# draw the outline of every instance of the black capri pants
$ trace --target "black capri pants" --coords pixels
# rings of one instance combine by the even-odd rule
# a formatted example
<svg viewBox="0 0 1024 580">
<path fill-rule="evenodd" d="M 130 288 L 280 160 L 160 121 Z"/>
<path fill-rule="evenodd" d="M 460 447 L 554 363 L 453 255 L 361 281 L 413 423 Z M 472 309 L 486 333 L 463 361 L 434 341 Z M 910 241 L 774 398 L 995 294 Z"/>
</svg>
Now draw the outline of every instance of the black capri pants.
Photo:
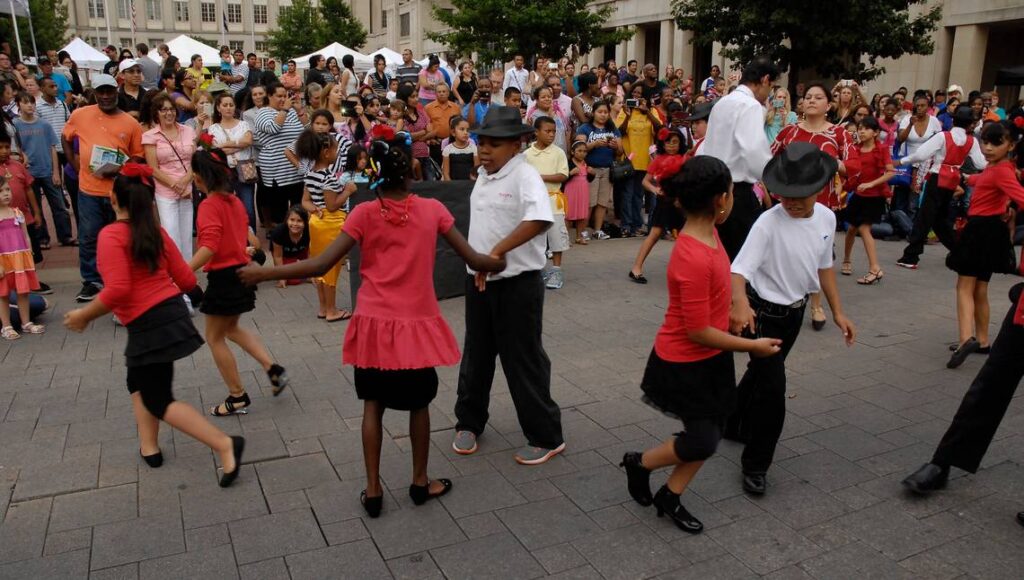
<svg viewBox="0 0 1024 580">
<path fill-rule="evenodd" d="M 703 461 L 713 456 L 722 437 L 722 431 L 719 420 L 710 419 L 683 419 L 685 431 L 676 433 L 673 447 L 676 455 L 682 462 Z"/>
<path fill-rule="evenodd" d="M 152 415 L 162 420 L 168 407 L 174 400 L 172 389 L 174 366 L 172 362 L 161 362 L 127 367 L 127 386 L 129 394 L 140 393 L 145 407 Z"/>
</svg>

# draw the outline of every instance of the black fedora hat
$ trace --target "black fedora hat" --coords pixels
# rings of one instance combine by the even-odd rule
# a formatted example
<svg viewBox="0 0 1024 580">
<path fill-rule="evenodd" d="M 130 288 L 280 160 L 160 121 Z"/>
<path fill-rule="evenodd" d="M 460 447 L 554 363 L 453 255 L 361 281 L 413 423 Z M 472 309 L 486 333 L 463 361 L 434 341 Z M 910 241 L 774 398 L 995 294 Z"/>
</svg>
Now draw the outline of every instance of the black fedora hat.
<svg viewBox="0 0 1024 580">
<path fill-rule="evenodd" d="M 534 128 L 522 122 L 521 114 L 519 108 L 504 106 L 491 106 L 488 111 L 482 123 L 471 129 L 471 132 L 477 135 L 498 138 L 513 138 L 534 132 Z"/>
<path fill-rule="evenodd" d="M 812 144 L 804 142 L 794 142 L 768 162 L 763 172 L 762 180 L 770 193 L 783 197 L 794 198 L 811 196 L 821 191 L 828 182 L 834 178 L 838 168 L 838 163 L 836 159 L 821 151 Z"/>
<path fill-rule="evenodd" d="M 692 111 L 688 118 L 691 122 L 699 120 L 707 120 L 710 115 L 715 102 L 716 101 L 707 101 L 709 102 L 700 103 L 693 107 Z"/>
</svg>

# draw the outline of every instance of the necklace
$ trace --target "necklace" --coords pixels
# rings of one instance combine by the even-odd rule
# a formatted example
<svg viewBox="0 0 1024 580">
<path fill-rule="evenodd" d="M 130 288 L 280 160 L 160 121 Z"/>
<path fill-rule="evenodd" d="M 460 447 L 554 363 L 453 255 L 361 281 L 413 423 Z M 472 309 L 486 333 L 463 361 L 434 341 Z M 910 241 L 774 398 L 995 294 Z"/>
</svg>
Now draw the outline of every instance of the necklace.
<svg viewBox="0 0 1024 580">
<path fill-rule="evenodd" d="M 401 227 L 406 226 L 409 218 L 409 207 L 412 196 L 411 195 L 406 198 L 403 210 L 403 213 L 397 216 L 392 216 L 392 211 L 384 202 L 383 198 L 378 198 L 381 207 L 380 212 L 381 215 L 384 220 L 394 225 Z"/>
</svg>

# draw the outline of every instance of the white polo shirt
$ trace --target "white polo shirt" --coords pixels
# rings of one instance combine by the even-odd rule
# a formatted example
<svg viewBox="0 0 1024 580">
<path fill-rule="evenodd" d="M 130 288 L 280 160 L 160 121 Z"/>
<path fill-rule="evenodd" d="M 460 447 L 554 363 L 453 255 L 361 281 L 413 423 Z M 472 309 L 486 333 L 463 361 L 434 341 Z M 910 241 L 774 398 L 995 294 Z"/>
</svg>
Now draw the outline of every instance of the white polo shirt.
<svg viewBox="0 0 1024 580">
<path fill-rule="evenodd" d="M 488 255 L 495 245 L 507 236 L 524 221 L 542 221 L 552 223 L 553 217 L 547 189 L 538 172 L 526 160 L 523 154 L 518 154 L 495 174 L 490 176 L 482 166 L 471 195 L 471 209 L 468 242 L 475 250 Z M 543 269 L 546 264 L 546 234 L 542 232 L 529 241 L 506 254 L 507 267 L 503 272 L 493 275 L 492 279 L 510 278 L 524 272 Z M 476 273 L 467 267 L 469 274 Z"/>
<path fill-rule="evenodd" d="M 732 273 L 742 275 L 762 299 L 776 304 L 788 305 L 803 299 L 807 294 L 820 291 L 818 270 L 831 268 L 833 264 L 833 246 L 836 223 L 835 214 L 825 206 L 816 203 L 811 218 L 792 218 L 780 202 L 761 215 L 754 223 L 739 253 L 731 266 Z"/>
</svg>

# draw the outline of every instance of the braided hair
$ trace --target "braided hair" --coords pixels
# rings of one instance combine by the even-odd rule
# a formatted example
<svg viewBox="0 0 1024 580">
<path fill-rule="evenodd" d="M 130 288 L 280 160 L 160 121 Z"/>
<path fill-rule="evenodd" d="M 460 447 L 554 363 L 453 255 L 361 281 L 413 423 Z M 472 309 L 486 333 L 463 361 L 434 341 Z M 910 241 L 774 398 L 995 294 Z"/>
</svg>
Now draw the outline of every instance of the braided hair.
<svg viewBox="0 0 1024 580">
<path fill-rule="evenodd" d="M 407 187 L 407 183 L 412 169 L 412 163 L 410 154 L 406 150 L 405 142 L 400 137 L 388 139 L 383 138 L 375 139 L 370 143 L 369 154 L 375 177 L 374 183 L 383 189 L 390 190 L 403 189 Z"/>
<path fill-rule="evenodd" d="M 227 156 L 223 150 L 219 148 L 210 149 L 198 149 L 193 155 L 191 161 L 191 168 L 194 174 L 200 178 L 207 189 L 207 193 L 220 192 L 233 192 L 234 171 L 227 163 Z"/>
</svg>

